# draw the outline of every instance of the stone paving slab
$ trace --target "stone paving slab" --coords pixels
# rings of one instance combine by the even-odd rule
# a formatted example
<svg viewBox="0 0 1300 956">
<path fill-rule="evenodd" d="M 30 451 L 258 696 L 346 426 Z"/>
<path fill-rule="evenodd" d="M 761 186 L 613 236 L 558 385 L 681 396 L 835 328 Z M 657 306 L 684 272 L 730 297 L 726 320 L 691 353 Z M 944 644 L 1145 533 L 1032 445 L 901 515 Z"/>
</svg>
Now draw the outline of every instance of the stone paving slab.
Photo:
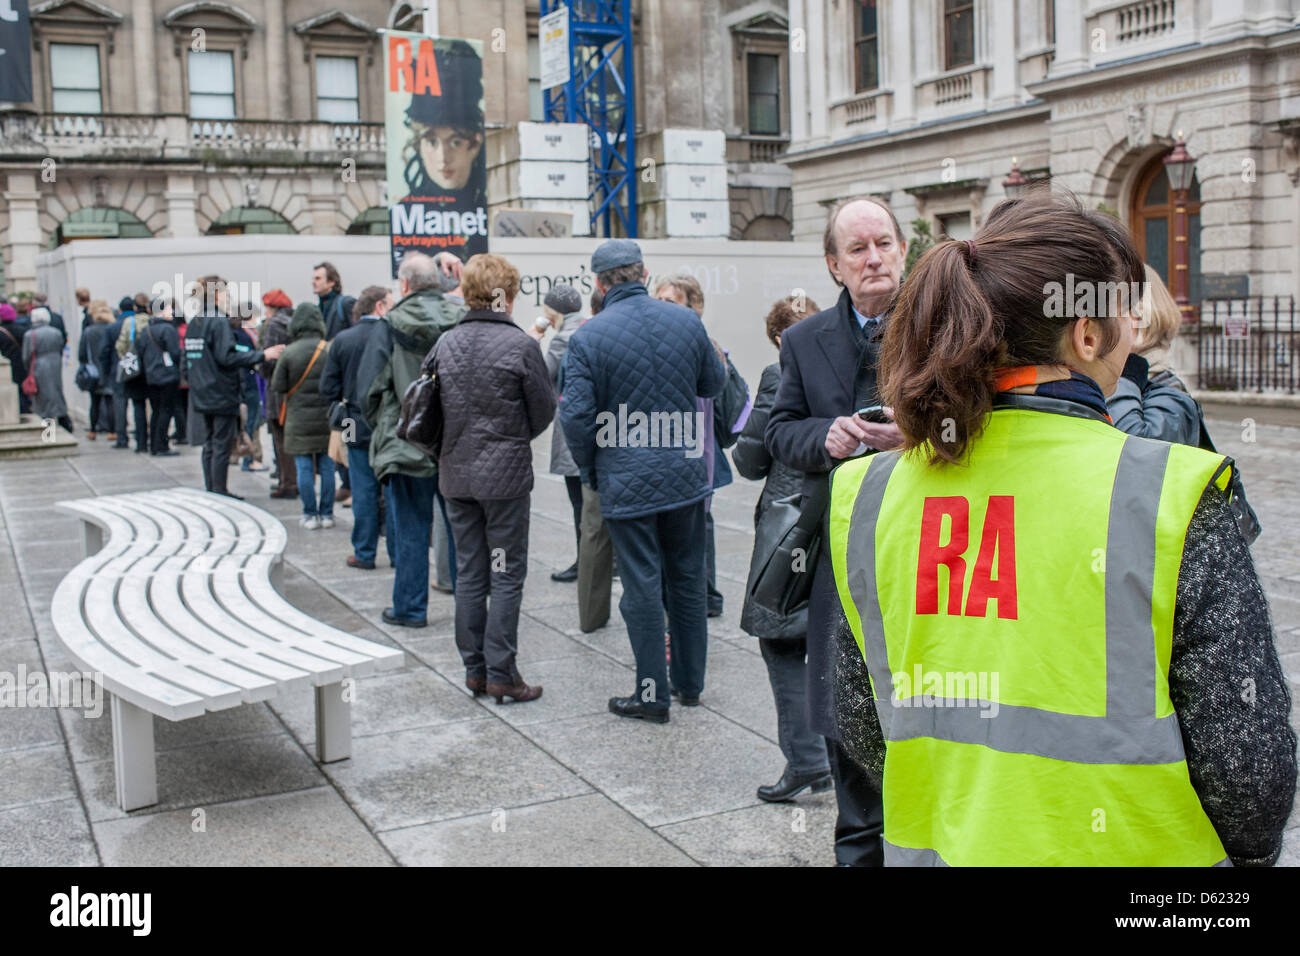
<svg viewBox="0 0 1300 956">
<path fill-rule="evenodd" d="M 74 794 L 60 799 L 25 804 L 0 811 L 0 858 L 5 866 L 93 866 L 100 862 L 80 800 Z"/>
<path fill-rule="evenodd" d="M 590 792 L 593 787 L 499 720 L 468 720 L 365 738 L 353 751 L 352 759 L 324 766 L 325 772 L 372 829 L 387 830 L 505 808 L 513 808 Z"/>
<path fill-rule="evenodd" d="M 676 866 L 694 864 L 691 858 L 603 795 L 591 794 L 495 813 L 474 815 L 444 822 L 384 832 L 380 838 L 402 864 L 424 866 Z"/>
<path fill-rule="evenodd" d="M 763 804 L 658 827 L 657 832 L 701 863 L 711 866 L 833 866 L 835 862 L 833 845 L 836 810 L 833 790 L 786 804 Z"/>
<path fill-rule="evenodd" d="M 155 806 L 132 812 L 133 815 L 147 815 L 174 809 L 200 807 L 246 798 L 309 788 L 322 784 L 320 772 L 312 760 L 288 733 L 280 733 L 272 736 L 228 738 L 157 753 L 157 780 L 160 802 Z M 77 762 L 75 766 L 85 802 L 87 815 L 92 823 L 126 817 L 116 801 L 112 759 Z"/>
<path fill-rule="evenodd" d="M 405 667 L 357 681 L 353 758 L 325 766 L 315 762 L 313 694 L 303 692 L 178 723 L 156 720 L 161 804 L 125 815 L 114 803 L 108 716 L 93 720 L 76 711 L 0 711 L 0 861 L 9 862 L 214 865 L 347 863 L 829 865 L 833 860 L 834 795 L 803 796 L 795 804 L 763 805 L 753 791 L 781 774 L 774 710 L 758 643 L 737 627 L 752 544 L 753 506 L 762 485 L 738 479 L 712 499 L 724 616 L 709 620 L 710 645 L 703 707 L 674 707 L 667 727 L 620 720 L 605 712 L 607 698 L 630 690 L 632 656 L 618 606 L 622 586 L 614 581 L 609 624 L 588 635 L 578 631 L 574 587 L 548 578 L 573 560 L 572 514 L 562 480 L 546 473 L 549 441 L 534 443 L 537 473 L 520 639 L 520 666 L 529 680 L 547 686 L 541 701 L 520 705 L 470 699 L 454 642 L 453 599 L 431 590 L 428 628 L 412 630 L 382 624 L 394 580 L 381 544 L 377 571 L 347 569 L 352 510 L 336 506 L 337 528 L 310 533 L 298 527 L 299 502 L 268 499 L 268 475 L 230 471 L 231 490 L 283 520 L 289 535 L 285 573 L 288 598 L 306 612 L 357 635 L 406 650 Z M 50 507 L 65 498 L 201 483 L 196 448 L 164 461 L 83 442 L 79 458 L 5 463 L 0 470 L 0 579 L 16 582 L 25 600 L 0 617 L 0 670 L 17 664 L 74 670 L 52 629 L 48 606 L 58 582 L 80 559 L 79 523 Z M 1223 451 L 1238 460 L 1265 530 L 1253 553 L 1274 612 L 1287 680 L 1300 693 L 1300 511 L 1293 506 L 1300 481 L 1300 430 L 1260 425 L 1255 443 L 1242 442 L 1239 424 L 1213 421 L 1210 426 Z M 1281 862 L 1300 866 L 1300 813 L 1291 813 Z M 195 808 L 204 809 L 207 833 L 192 830 Z"/>
<path fill-rule="evenodd" d="M 392 866 L 395 861 L 373 838 L 336 791 L 325 785 L 305 790 L 227 802 L 203 808 L 201 832 L 194 829 L 200 821 L 191 808 L 96 823 L 93 829 L 106 865 L 127 866 Z"/>
</svg>

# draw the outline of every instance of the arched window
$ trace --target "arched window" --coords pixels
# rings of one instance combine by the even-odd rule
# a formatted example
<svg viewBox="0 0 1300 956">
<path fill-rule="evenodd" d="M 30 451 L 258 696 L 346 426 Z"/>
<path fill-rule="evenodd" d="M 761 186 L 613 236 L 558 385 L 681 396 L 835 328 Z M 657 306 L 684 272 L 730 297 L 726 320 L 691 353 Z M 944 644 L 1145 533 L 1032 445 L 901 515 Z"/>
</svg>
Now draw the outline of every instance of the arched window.
<svg viewBox="0 0 1300 956">
<path fill-rule="evenodd" d="M 89 207 L 74 211 L 56 228 L 50 242 L 50 249 L 77 239 L 100 238 L 153 238 L 153 233 L 145 223 L 127 211 L 112 207 Z"/>
<path fill-rule="evenodd" d="M 268 208 L 267 207 L 235 207 L 227 210 L 211 223 L 207 230 L 207 235 L 274 234 L 297 234 L 290 222 L 278 213 Z"/>
<path fill-rule="evenodd" d="M 1175 223 L 1175 209 L 1162 156 L 1157 156 L 1143 169 L 1137 181 L 1130 208 L 1130 230 L 1139 251 L 1149 265 L 1156 270 L 1172 291 L 1176 260 Z M 1194 175 L 1189 191 L 1187 204 L 1188 300 L 1192 303 L 1199 303 L 1201 292 L 1200 239 L 1200 217 L 1201 201 L 1199 181 Z"/>
<path fill-rule="evenodd" d="M 390 230 L 388 208 L 381 206 L 373 206 L 363 211 L 350 223 L 346 230 L 347 235 L 388 235 Z"/>
<path fill-rule="evenodd" d="M 423 32 L 423 5 L 410 2 L 397 2 L 391 9 L 388 20 L 388 24 L 391 29 L 410 32 Z"/>
</svg>

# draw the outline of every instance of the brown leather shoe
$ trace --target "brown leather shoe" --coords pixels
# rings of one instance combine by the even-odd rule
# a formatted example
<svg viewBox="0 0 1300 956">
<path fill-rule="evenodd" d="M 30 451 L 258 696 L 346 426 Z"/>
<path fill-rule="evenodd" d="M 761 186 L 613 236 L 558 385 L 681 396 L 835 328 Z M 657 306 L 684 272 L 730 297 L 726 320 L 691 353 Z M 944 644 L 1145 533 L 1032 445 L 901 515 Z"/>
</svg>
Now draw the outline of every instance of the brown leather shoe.
<svg viewBox="0 0 1300 956">
<path fill-rule="evenodd" d="M 541 698 L 544 689 L 541 685 L 534 687 L 525 683 L 521 677 L 517 677 L 518 683 L 514 685 L 487 683 L 485 688 L 487 695 L 495 697 L 497 704 L 504 704 L 503 697 L 509 697 L 514 702 L 527 702 Z"/>
<path fill-rule="evenodd" d="M 295 499 L 299 497 L 299 492 L 295 489 L 288 491 L 280 489 L 276 489 L 270 492 L 269 497 L 275 499 Z"/>
<path fill-rule="evenodd" d="M 476 698 L 484 694 L 487 686 L 485 677 L 477 677 L 467 676 L 465 679 L 465 686 L 471 691 L 472 695 Z"/>
</svg>

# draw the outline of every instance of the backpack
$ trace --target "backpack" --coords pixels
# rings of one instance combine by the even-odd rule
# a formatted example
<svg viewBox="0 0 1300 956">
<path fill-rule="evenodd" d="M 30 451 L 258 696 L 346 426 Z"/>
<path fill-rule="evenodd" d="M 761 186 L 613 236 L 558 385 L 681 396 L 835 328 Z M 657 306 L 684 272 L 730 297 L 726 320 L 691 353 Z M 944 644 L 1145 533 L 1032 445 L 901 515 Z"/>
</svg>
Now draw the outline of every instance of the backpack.
<svg viewBox="0 0 1300 956">
<path fill-rule="evenodd" d="M 722 391 L 714 400 L 714 433 L 718 445 L 723 448 L 728 448 L 736 443 L 752 408 L 752 403 L 746 383 L 728 356 L 726 360 L 726 381 Z"/>
</svg>

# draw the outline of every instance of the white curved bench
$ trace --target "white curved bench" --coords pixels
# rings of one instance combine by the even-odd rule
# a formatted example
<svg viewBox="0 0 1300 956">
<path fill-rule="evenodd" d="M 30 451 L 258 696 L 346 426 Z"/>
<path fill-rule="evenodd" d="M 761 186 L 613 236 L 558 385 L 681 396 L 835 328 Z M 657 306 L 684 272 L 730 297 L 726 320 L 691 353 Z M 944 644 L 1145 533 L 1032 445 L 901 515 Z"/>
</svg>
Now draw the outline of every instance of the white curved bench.
<svg viewBox="0 0 1300 956">
<path fill-rule="evenodd" d="M 60 582 L 52 602 L 53 626 L 70 656 L 110 694 L 117 798 L 124 811 L 158 802 L 152 715 L 174 721 L 275 697 L 284 689 L 315 687 L 318 760 L 328 763 L 351 756 L 350 695 L 344 693 L 343 680 L 402 665 L 403 651 L 366 640 L 319 622 L 287 602 L 278 592 L 287 533 L 276 517 L 243 501 L 190 489 L 173 488 L 60 502 L 57 507 L 82 519 L 85 558 Z"/>
</svg>

